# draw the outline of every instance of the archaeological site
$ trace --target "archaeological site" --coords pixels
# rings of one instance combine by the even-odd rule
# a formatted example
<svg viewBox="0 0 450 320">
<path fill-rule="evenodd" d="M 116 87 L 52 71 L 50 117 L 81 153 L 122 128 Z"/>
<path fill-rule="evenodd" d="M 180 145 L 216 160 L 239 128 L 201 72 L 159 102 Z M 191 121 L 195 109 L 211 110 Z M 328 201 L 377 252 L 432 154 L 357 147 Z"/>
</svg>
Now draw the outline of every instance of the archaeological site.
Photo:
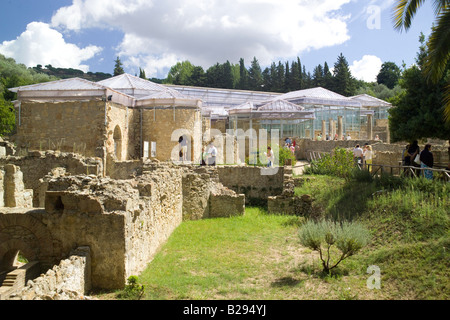
<svg viewBox="0 0 450 320">
<path fill-rule="evenodd" d="M 404 144 L 390 144 L 387 110 L 393 105 L 368 96 L 345 97 L 322 88 L 303 90 L 286 94 L 162 85 L 125 74 L 96 83 L 76 78 L 15 88 L 16 133 L 0 141 L 0 285 L 0 300 L 51 300 L 80 299 L 94 289 L 114 290 L 123 288 L 128 278 L 143 271 L 178 226 L 184 221 L 244 215 L 246 206 L 263 204 L 272 213 L 301 215 L 311 210 L 313 200 L 307 194 L 296 198 L 293 191 L 303 164 L 324 153 L 331 153 L 336 147 L 352 148 L 357 144 L 371 143 L 375 153 L 374 164 L 399 165 Z M 295 156 L 300 165 L 256 166 L 245 162 L 258 146 L 284 146 L 286 137 L 295 141 Z M 449 160 L 446 145 L 434 148 L 435 163 L 448 165 Z M 201 165 L 206 156 L 214 158 L 214 165 Z M 214 145 L 217 155 L 209 151 Z"/>
</svg>

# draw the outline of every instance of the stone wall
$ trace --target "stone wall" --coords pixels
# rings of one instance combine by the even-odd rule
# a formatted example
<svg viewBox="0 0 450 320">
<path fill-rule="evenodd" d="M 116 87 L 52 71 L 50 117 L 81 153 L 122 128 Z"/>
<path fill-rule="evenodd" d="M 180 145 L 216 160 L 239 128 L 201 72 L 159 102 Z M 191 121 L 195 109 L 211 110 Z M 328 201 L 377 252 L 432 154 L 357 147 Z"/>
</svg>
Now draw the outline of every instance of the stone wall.
<svg viewBox="0 0 450 320">
<path fill-rule="evenodd" d="M 189 160 L 199 162 L 201 155 L 202 131 L 202 121 L 201 114 L 197 109 L 177 107 L 166 107 L 168 108 L 142 109 L 142 141 L 152 142 L 156 142 L 156 159 L 162 161 L 175 160 L 179 160 L 178 153 L 179 153 L 178 142 L 179 137 L 185 134 L 189 135 L 191 139 L 189 146 Z M 193 141 L 198 141 L 199 145 L 195 146 Z M 175 130 L 182 130 L 177 132 Z"/>
<path fill-rule="evenodd" d="M 0 166 L 0 207 L 6 207 L 13 208 L 17 207 L 24 208 L 33 208 L 33 190 L 29 189 L 25 189 L 23 181 L 23 174 L 19 167 L 12 164 L 8 164 L 4 166 L 4 171 Z"/>
<path fill-rule="evenodd" d="M 64 168 L 67 174 L 76 175 L 82 174 L 99 176 L 103 176 L 103 163 L 101 159 L 97 158 L 85 158 L 77 154 L 49 151 L 43 152 L 36 151 L 32 152 L 28 152 L 26 156 L 18 157 L 14 157 L 10 156 L 6 158 L 0 159 L 0 167 L 9 164 L 13 164 L 19 167 L 23 174 L 23 180 L 25 188 L 33 190 L 33 207 L 43 207 L 43 203 L 39 199 L 44 196 L 41 192 L 42 183 L 44 183 L 43 178 L 49 174 L 53 170 L 57 168 Z"/>
<path fill-rule="evenodd" d="M 245 211 L 245 195 L 237 193 L 224 186 L 219 182 L 218 167 L 195 167 L 184 168 L 183 181 L 183 220 L 196 220 L 209 218 L 228 217 L 239 215 L 243 215 Z"/>
<path fill-rule="evenodd" d="M 283 192 L 284 174 L 285 168 L 283 167 L 269 169 L 267 168 L 244 166 L 217 166 L 219 180 L 224 186 L 234 191 L 238 194 L 245 194 L 246 204 L 267 204 L 267 200 L 269 196 L 279 195 Z"/>
<path fill-rule="evenodd" d="M 91 265 L 90 251 L 89 247 L 80 247 L 72 253 L 70 257 L 62 261 L 59 265 L 55 266 L 39 277 L 27 282 L 27 286 L 15 295 L 11 295 L 10 299 L 25 300 L 81 300 L 88 293 L 91 288 L 90 281 L 91 277 L 90 273 Z"/>
<path fill-rule="evenodd" d="M 18 118 L 17 132 L 14 138 L 17 145 L 18 149 L 35 150 L 41 151 L 46 150 L 50 150 L 79 153 L 89 157 L 93 157 L 97 156 L 97 148 L 104 146 L 105 126 L 105 111 L 106 103 L 100 100 L 96 101 L 77 101 L 55 102 L 44 103 L 27 101 L 23 101 L 20 106 L 20 125 Z"/>
</svg>

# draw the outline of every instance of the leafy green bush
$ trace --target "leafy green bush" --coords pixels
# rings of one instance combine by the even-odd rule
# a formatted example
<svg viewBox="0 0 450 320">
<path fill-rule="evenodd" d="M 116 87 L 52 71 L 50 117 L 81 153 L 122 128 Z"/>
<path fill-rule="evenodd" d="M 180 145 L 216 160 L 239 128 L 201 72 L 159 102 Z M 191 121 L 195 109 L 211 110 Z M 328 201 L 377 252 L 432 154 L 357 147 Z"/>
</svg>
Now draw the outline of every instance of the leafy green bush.
<svg viewBox="0 0 450 320">
<path fill-rule="evenodd" d="M 363 247 L 368 244 L 370 237 L 368 230 L 358 223 L 352 222 L 344 222 L 340 223 L 324 220 L 319 222 L 315 222 L 310 220 L 299 230 L 299 236 L 301 244 L 309 248 L 314 251 L 318 251 L 322 262 L 324 273 L 328 273 L 339 265 L 341 261 L 357 253 Z M 338 249 L 340 253 L 336 259 L 332 259 L 334 249 Z M 331 260 L 337 260 L 334 262 Z"/>
<path fill-rule="evenodd" d="M 308 174 L 331 175 L 336 176 L 348 179 L 352 177 L 352 173 L 355 169 L 355 165 L 354 161 L 353 152 L 342 148 L 336 148 L 331 155 L 325 154 L 321 159 L 311 162 L 311 166 L 304 171 Z"/>
<path fill-rule="evenodd" d="M 119 294 L 119 298 L 130 300 L 140 300 L 142 297 L 145 291 L 145 289 L 144 285 L 140 285 L 138 282 L 138 277 L 136 276 L 130 276 L 127 280 L 127 284 L 122 292 Z"/>
<path fill-rule="evenodd" d="M 290 150 L 286 148 L 280 148 L 277 146 L 272 148 L 275 158 L 275 162 L 282 166 L 286 165 L 286 160 L 291 160 L 291 165 L 294 166 L 297 160 Z M 250 153 L 250 156 L 246 158 L 246 164 L 249 165 L 260 166 L 266 166 L 268 161 L 266 156 L 267 150 L 265 149 L 254 150 L 254 151 Z"/>
</svg>

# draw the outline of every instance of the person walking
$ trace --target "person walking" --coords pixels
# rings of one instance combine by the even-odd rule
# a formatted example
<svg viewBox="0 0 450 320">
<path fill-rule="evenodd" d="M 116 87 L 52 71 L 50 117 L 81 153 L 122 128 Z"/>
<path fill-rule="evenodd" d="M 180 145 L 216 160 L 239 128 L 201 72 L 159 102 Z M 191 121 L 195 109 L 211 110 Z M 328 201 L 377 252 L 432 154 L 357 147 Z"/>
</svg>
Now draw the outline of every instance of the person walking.
<svg viewBox="0 0 450 320">
<path fill-rule="evenodd" d="M 372 166 L 374 153 L 373 152 L 372 147 L 371 145 L 367 145 L 364 150 L 363 157 L 364 155 L 365 166 L 368 167 L 370 173 L 371 172 L 372 172 L 373 167 Z"/>
<path fill-rule="evenodd" d="M 432 155 L 431 149 L 431 145 L 427 144 L 424 149 L 420 154 L 421 168 L 433 168 L 434 162 L 433 153 Z M 432 180 L 433 178 L 433 171 L 429 170 L 424 170 L 424 174 L 425 178 Z"/>
<path fill-rule="evenodd" d="M 355 163 L 356 164 L 360 167 L 362 166 L 363 162 L 362 163 L 363 157 L 363 151 L 360 146 L 359 144 L 357 145 L 356 145 L 353 151 Z"/>
</svg>

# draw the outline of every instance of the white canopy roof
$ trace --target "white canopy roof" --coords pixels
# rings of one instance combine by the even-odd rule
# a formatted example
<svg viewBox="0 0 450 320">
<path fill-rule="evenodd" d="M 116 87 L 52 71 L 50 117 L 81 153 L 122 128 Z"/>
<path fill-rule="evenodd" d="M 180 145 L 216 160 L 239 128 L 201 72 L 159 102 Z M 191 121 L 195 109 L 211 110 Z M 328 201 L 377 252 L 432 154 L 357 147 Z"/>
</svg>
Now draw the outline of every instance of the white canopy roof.
<svg viewBox="0 0 450 320">
<path fill-rule="evenodd" d="M 385 101 L 369 95 L 367 94 L 362 94 L 350 98 L 350 99 L 358 101 L 362 104 L 362 106 L 367 108 L 374 107 L 392 107 L 392 104 Z"/>
<path fill-rule="evenodd" d="M 351 99 L 329 90 L 321 87 L 306 89 L 287 93 L 280 96 L 274 99 L 285 100 L 297 104 L 306 104 L 317 105 L 336 106 L 361 107 L 361 102 Z"/>
</svg>

